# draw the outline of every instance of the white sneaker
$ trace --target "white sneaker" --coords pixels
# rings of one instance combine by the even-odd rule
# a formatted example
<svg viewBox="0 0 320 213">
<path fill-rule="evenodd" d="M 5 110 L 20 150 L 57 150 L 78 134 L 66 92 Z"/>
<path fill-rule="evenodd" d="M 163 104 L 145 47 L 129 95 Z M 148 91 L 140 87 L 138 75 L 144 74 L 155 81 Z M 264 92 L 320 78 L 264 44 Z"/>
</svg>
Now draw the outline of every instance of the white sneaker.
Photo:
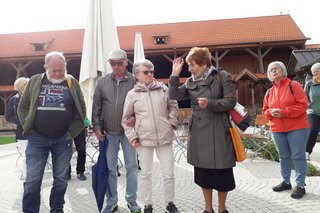
<svg viewBox="0 0 320 213">
<path fill-rule="evenodd" d="M 307 151 L 306 153 L 306 160 L 309 161 L 310 161 L 310 155 Z"/>
</svg>

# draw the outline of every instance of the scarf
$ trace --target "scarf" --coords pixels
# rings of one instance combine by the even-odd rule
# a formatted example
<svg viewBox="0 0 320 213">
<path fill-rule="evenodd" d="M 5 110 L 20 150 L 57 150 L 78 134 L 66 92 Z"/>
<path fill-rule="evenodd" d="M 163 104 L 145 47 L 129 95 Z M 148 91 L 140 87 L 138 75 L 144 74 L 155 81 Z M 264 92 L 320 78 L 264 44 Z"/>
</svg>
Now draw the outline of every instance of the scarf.
<svg viewBox="0 0 320 213">
<path fill-rule="evenodd" d="M 211 66 L 205 70 L 202 74 L 203 75 L 197 76 L 198 77 L 192 76 L 193 83 L 194 82 L 205 81 L 208 77 L 209 76 L 210 76 L 212 72 L 215 68 L 214 66 Z"/>
</svg>

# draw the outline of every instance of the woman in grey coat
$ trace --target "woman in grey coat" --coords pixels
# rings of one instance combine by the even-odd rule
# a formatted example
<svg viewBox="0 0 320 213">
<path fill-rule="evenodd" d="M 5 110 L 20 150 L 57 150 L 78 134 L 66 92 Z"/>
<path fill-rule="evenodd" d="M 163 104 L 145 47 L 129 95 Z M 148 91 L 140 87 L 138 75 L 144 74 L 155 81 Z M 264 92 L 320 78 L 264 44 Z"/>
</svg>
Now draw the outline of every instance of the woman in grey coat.
<svg viewBox="0 0 320 213">
<path fill-rule="evenodd" d="M 173 66 L 172 73 L 169 80 L 169 95 L 171 99 L 180 100 L 184 100 L 189 99 L 191 103 L 192 115 L 189 126 L 189 135 L 187 159 L 190 164 L 194 166 L 194 182 L 201 187 L 204 196 L 205 204 L 205 208 L 204 213 L 213 213 L 212 202 L 212 195 L 213 189 L 218 190 L 218 203 L 219 213 L 228 213 L 226 206 L 227 193 L 235 188 L 235 183 L 233 173 L 233 168 L 235 165 L 235 154 L 231 137 L 229 130 L 230 126 L 229 118 L 227 112 L 235 106 L 236 102 L 235 90 L 230 75 L 225 71 L 216 69 L 211 63 L 211 55 L 208 48 L 193 47 L 189 52 L 186 58 L 191 75 L 183 85 L 179 86 L 179 78 L 184 62 L 182 58 L 178 58 L 173 61 Z"/>
</svg>

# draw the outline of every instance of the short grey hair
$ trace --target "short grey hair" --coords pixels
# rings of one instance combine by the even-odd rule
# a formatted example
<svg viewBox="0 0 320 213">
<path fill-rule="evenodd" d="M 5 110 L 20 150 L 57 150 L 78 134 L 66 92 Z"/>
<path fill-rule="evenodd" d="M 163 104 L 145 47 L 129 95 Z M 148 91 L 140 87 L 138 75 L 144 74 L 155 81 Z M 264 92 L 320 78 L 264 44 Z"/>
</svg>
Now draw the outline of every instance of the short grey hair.
<svg viewBox="0 0 320 213">
<path fill-rule="evenodd" d="M 313 64 L 311 68 L 311 72 L 315 71 L 320 70 L 320 63 L 318 62 L 314 64 Z"/>
<path fill-rule="evenodd" d="M 29 81 L 29 78 L 21 77 L 17 79 L 16 79 L 14 83 L 14 89 L 18 91 L 18 92 L 22 92 L 26 86 Z"/>
<path fill-rule="evenodd" d="M 285 65 L 284 66 L 283 62 L 278 61 L 274 61 L 274 62 L 269 63 L 267 70 L 267 74 L 270 81 L 272 81 L 270 74 L 271 68 L 276 67 L 281 68 L 282 70 L 282 76 L 286 77 L 287 75 L 287 69 Z"/>
<path fill-rule="evenodd" d="M 142 66 L 143 66 L 147 67 L 153 71 L 154 70 L 154 66 L 152 62 L 150 60 L 146 59 L 140 59 L 142 60 L 137 60 L 134 64 L 132 70 L 133 70 L 133 74 L 136 75 L 140 70 L 138 69 Z"/>
<path fill-rule="evenodd" d="M 48 64 L 50 60 L 52 57 L 56 57 L 61 58 L 65 63 L 65 58 L 62 52 L 54 51 L 50 51 L 52 52 L 47 53 L 45 57 L 45 64 Z"/>
</svg>

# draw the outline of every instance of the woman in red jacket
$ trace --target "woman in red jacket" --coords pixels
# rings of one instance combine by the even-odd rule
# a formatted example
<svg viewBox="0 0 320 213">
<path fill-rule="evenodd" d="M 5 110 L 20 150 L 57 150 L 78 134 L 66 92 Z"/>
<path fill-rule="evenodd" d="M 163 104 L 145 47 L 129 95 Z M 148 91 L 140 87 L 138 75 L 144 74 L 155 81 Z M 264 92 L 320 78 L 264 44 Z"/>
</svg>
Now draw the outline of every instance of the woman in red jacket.
<svg viewBox="0 0 320 213">
<path fill-rule="evenodd" d="M 305 181 L 307 165 L 305 155 L 306 145 L 310 130 L 310 126 L 307 117 L 306 111 L 308 107 L 308 102 L 307 97 L 300 83 L 290 80 L 287 76 L 287 70 L 285 66 L 282 62 L 276 61 L 268 64 L 268 78 L 274 84 L 267 92 L 264 99 L 263 113 L 267 116 L 270 122 L 270 130 L 279 152 L 280 156 L 280 161 L 281 173 L 283 180 L 279 185 L 273 187 L 273 191 L 277 192 L 291 189 L 292 187 L 290 182 L 291 168 L 291 159 L 293 160 L 295 168 L 295 176 L 296 186 L 291 194 L 291 198 L 301 198 L 305 193 Z"/>
</svg>

